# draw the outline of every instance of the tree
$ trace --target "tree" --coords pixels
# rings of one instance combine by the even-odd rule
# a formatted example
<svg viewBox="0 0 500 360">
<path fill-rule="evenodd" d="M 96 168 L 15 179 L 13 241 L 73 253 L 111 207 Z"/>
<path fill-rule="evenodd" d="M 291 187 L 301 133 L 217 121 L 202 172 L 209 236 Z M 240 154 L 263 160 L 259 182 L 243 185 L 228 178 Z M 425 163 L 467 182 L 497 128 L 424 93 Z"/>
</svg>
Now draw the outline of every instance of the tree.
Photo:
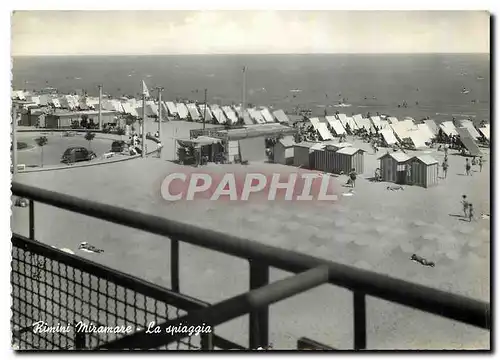
<svg viewBox="0 0 500 360">
<path fill-rule="evenodd" d="M 36 142 L 39 147 L 41 147 L 41 167 L 43 167 L 43 157 L 44 155 L 43 148 L 48 142 L 48 140 L 46 136 L 42 136 L 38 138 L 37 137 Z"/>
<path fill-rule="evenodd" d="M 120 135 L 122 141 L 123 134 L 124 136 L 125 134 L 125 129 L 122 127 L 118 127 L 116 131 L 116 134 L 119 135 Z"/>
<path fill-rule="evenodd" d="M 87 114 L 84 114 L 81 116 L 81 120 L 80 125 L 82 128 L 86 128 L 88 125 L 88 116 Z"/>
<path fill-rule="evenodd" d="M 89 132 L 86 133 L 85 138 L 89 143 L 89 147 L 91 150 L 91 142 L 95 137 L 95 133 L 89 131 Z"/>
</svg>

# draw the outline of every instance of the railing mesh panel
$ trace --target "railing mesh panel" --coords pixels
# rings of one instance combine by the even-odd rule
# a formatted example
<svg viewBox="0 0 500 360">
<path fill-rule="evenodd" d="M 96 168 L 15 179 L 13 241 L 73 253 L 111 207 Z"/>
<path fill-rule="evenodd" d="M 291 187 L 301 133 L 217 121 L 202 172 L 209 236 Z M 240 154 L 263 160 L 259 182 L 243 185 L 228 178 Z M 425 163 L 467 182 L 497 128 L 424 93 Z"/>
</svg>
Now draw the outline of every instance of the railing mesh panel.
<svg viewBox="0 0 500 360">
<path fill-rule="evenodd" d="M 125 288 L 107 279 L 106 273 L 96 275 L 82 271 L 76 266 L 69 266 L 51 258 L 46 254 L 42 255 L 29 247 L 29 242 L 22 245 L 12 243 L 12 263 L 11 282 L 12 290 L 11 319 L 13 346 L 20 350 L 67 350 L 81 347 L 83 334 L 85 349 L 91 349 L 126 335 L 121 333 L 103 332 L 96 331 L 88 332 L 76 331 L 85 329 L 79 323 L 89 325 L 110 327 L 121 326 L 130 326 L 134 333 L 137 329 L 143 329 L 151 322 L 160 323 L 183 316 L 186 312 L 157 299 L 145 295 L 134 290 Z M 163 349 L 193 350 L 200 349 L 200 337 L 194 335 L 163 347 Z M 48 326 L 32 326 L 42 321 Z M 60 329 L 48 328 L 60 325 Z"/>
</svg>

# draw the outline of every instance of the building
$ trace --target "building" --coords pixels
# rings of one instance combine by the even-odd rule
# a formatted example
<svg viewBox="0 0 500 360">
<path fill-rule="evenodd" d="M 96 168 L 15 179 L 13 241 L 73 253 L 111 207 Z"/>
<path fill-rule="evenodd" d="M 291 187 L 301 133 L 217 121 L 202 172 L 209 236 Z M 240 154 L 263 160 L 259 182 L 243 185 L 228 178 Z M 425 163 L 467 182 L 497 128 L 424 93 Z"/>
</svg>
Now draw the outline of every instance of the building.
<svg viewBox="0 0 500 360">
<path fill-rule="evenodd" d="M 71 128 L 72 121 L 78 121 L 79 124 L 82 119 L 82 116 L 87 116 L 89 122 L 91 119 L 95 124 L 99 124 L 99 111 L 88 110 L 86 111 L 77 111 L 73 112 L 67 111 L 58 111 L 50 113 L 45 116 L 45 128 Z M 116 116 L 118 114 L 114 111 L 101 111 L 102 124 L 111 123 L 116 123 L 117 120 Z"/>
<path fill-rule="evenodd" d="M 273 156 L 274 162 L 280 164 L 289 165 L 293 164 L 294 160 L 294 148 L 295 142 L 291 136 L 286 137 L 278 140 L 273 148 Z"/>
<path fill-rule="evenodd" d="M 340 149 L 334 153 L 334 162 L 333 173 L 341 173 L 348 174 L 353 168 L 357 174 L 364 174 L 364 155 L 365 151 L 361 149 L 353 147 L 345 147 Z"/>
<path fill-rule="evenodd" d="M 380 167 L 382 180 L 385 181 L 394 182 L 400 184 L 407 184 L 407 168 L 406 166 L 410 157 L 402 152 L 388 152 L 379 158 L 380 162 Z"/>
<path fill-rule="evenodd" d="M 338 174 L 342 173 L 347 174 L 353 169 L 359 174 L 364 173 L 364 150 L 356 148 L 351 146 L 338 148 L 327 146 L 324 149 L 315 150 L 315 165 L 314 169 Z"/>
<path fill-rule="evenodd" d="M 315 156 L 314 152 L 325 147 L 321 143 L 309 142 L 302 142 L 294 144 L 294 158 L 293 165 L 299 167 L 310 169 L 315 169 Z"/>
<path fill-rule="evenodd" d="M 416 156 L 407 161 L 410 166 L 410 170 L 409 183 L 413 185 L 421 186 L 427 188 L 438 184 L 438 168 L 439 164 L 437 160 L 432 157 L 428 155 L 419 155 L 421 156 Z"/>
<path fill-rule="evenodd" d="M 229 128 L 222 127 L 218 128 L 202 129 L 195 129 L 190 131 L 190 138 L 192 139 L 202 135 L 222 139 L 221 145 L 224 149 L 224 155 L 229 163 L 240 161 L 265 161 L 269 158 L 266 154 L 266 140 L 277 138 L 281 136 L 292 136 L 297 133 L 297 129 L 286 126 L 276 123 L 269 124 L 247 125 L 239 127 Z"/>
</svg>

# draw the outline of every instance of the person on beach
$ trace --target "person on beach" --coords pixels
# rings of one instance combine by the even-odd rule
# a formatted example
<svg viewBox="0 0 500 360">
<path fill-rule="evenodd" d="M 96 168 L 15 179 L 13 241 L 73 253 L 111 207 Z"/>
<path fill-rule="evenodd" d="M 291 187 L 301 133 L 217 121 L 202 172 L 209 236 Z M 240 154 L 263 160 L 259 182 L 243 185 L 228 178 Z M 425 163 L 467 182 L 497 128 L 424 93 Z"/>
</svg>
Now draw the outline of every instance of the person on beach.
<svg viewBox="0 0 500 360">
<path fill-rule="evenodd" d="M 469 215 L 468 213 L 469 217 L 468 215 L 469 219 L 469 221 L 470 223 L 473 219 L 473 205 L 471 202 L 469 205 Z"/>
<path fill-rule="evenodd" d="M 468 214 L 469 204 L 467 200 L 467 196 L 466 195 L 462 195 L 462 200 L 461 202 L 463 206 L 464 217 L 468 218 Z"/>
<path fill-rule="evenodd" d="M 350 173 L 349 174 L 350 181 L 351 187 L 353 187 L 354 189 L 357 175 L 354 168 L 352 168 Z"/>
<path fill-rule="evenodd" d="M 483 162 L 482 155 L 479 159 L 478 163 L 480 171 L 481 173 L 482 171 Z"/>
<path fill-rule="evenodd" d="M 467 157 L 465 166 L 466 172 L 466 174 L 467 176 L 472 175 L 471 170 L 471 165 L 468 158 Z"/>
<path fill-rule="evenodd" d="M 444 174 L 444 178 L 447 178 L 447 173 L 449 165 L 448 164 L 447 159 L 445 159 L 442 164 L 443 174 Z"/>
</svg>

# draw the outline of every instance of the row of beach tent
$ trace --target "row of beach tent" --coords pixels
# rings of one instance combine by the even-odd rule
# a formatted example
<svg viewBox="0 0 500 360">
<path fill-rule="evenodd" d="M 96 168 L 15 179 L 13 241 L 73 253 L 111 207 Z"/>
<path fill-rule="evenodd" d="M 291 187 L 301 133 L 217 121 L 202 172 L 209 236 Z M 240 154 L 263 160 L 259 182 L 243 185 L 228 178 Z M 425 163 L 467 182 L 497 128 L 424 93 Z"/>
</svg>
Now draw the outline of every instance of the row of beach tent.
<svg viewBox="0 0 500 360">
<path fill-rule="evenodd" d="M 275 123 L 277 122 L 289 124 L 289 119 L 283 110 L 272 111 L 265 107 L 258 107 L 247 108 L 244 112 L 240 106 L 222 106 L 215 104 L 211 105 L 207 104 L 206 109 L 204 104 L 162 101 L 162 112 L 163 116 L 177 118 L 181 120 L 203 121 L 204 116 L 206 121 L 221 124 L 229 123 L 233 124 L 237 123 L 239 118 L 243 118 L 246 125 L 256 124 Z M 55 108 L 74 110 L 78 109 L 82 110 L 97 109 L 99 105 L 99 99 L 95 97 L 90 97 L 75 95 L 55 95 L 47 94 L 27 96 L 16 91 L 13 97 L 31 102 L 27 107 L 46 106 L 51 106 Z M 102 110 L 112 111 L 137 117 L 142 117 L 143 105 L 146 116 L 151 117 L 158 116 L 158 101 L 146 100 L 144 105 L 142 100 L 122 98 L 123 99 L 116 99 L 104 98 L 102 101 Z"/>
<path fill-rule="evenodd" d="M 332 139 L 336 136 L 341 136 L 347 134 L 346 127 L 352 131 L 364 128 L 368 132 L 375 133 L 377 128 L 383 138 L 385 143 L 389 146 L 408 140 L 417 148 L 425 148 L 430 141 L 437 136 L 440 130 L 448 136 L 460 135 L 461 139 L 465 138 L 469 138 L 474 141 L 483 136 L 489 141 L 489 123 L 477 131 L 471 120 L 460 120 L 460 126 L 457 128 L 452 121 L 445 121 L 438 126 L 434 120 L 424 120 L 421 124 L 416 124 L 414 120 L 410 117 L 400 120 L 395 117 L 381 116 L 372 116 L 366 119 L 360 114 L 349 117 L 345 114 L 338 114 L 334 116 L 314 117 L 309 119 L 310 123 L 320 136 L 323 141 L 327 141 Z M 469 145 L 465 144 L 468 149 Z"/>
</svg>

